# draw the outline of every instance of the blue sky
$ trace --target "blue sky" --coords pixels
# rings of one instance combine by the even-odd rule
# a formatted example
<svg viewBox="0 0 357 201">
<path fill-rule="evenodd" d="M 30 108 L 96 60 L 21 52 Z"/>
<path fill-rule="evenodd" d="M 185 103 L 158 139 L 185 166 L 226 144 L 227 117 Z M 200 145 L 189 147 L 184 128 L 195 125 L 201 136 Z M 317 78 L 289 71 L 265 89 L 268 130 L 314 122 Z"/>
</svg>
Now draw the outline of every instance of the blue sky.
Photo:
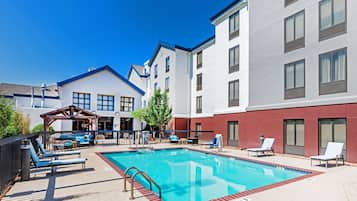
<svg viewBox="0 0 357 201">
<path fill-rule="evenodd" d="M 98 67 L 109 65 L 122 74 L 126 76 L 131 64 L 143 64 L 153 53 L 159 41 L 174 43 L 187 47 L 192 47 L 214 34 L 214 28 L 208 19 L 229 4 L 233 0 L 151 0 L 62 0 L 58 1 L 52 0 L 45 1 L 41 0 L 0 0 L 0 82 L 31 84 L 54 83 L 84 72 L 90 67 Z"/>
</svg>

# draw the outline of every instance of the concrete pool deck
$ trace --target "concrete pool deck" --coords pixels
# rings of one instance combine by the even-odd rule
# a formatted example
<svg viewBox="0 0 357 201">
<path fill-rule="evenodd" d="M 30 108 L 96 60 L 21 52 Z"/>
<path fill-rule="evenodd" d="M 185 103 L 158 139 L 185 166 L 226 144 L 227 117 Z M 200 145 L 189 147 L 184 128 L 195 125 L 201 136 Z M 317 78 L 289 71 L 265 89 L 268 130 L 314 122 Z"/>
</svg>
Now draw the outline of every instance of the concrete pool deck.
<svg viewBox="0 0 357 201">
<path fill-rule="evenodd" d="M 128 145 L 98 145 L 88 148 L 82 148 L 82 156 L 88 158 L 86 169 L 82 170 L 81 165 L 76 165 L 58 168 L 56 175 L 51 176 L 48 168 L 33 170 L 31 173 L 31 180 L 24 182 L 16 182 L 3 199 L 4 201 L 23 200 L 101 200 L 105 201 L 112 200 L 129 200 L 130 192 L 122 192 L 123 188 L 123 178 L 95 153 L 100 152 L 123 151 L 130 149 Z M 348 165 L 343 166 L 326 168 L 317 166 L 310 166 L 310 160 L 305 158 L 278 154 L 274 156 L 264 157 L 248 157 L 246 152 L 235 149 L 224 148 L 223 155 L 235 156 L 267 162 L 324 172 L 324 174 L 322 174 L 274 188 L 246 196 L 236 200 L 265 201 L 269 200 L 278 201 L 299 201 L 303 200 L 346 201 L 357 200 L 357 167 Z M 213 151 L 201 146 L 160 144 L 155 144 L 154 148 L 190 147 L 188 148 L 208 151 Z M 137 201 L 149 200 L 136 190 L 135 195 Z"/>
</svg>

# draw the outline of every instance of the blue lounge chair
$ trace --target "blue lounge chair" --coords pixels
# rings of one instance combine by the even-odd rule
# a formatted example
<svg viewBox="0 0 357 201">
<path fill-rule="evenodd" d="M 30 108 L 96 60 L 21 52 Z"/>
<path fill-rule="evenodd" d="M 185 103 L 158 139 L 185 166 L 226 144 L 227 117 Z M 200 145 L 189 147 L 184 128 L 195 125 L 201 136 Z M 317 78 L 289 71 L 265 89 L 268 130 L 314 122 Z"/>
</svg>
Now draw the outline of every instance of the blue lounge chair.
<svg viewBox="0 0 357 201">
<path fill-rule="evenodd" d="M 178 143 L 179 139 L 179 137 L 175 135 L 171 135 L 170 137 L 169 135 L 169 139 L 170 143 Z"/>
<path fill-rule="evenodd" d="M 37 145 L 40 150 L 41 153 L 43 157 L 55 157 L 64 156 L 75 155 L 79 155 L 79 158 L 81 153 L 80 150 L 73 151 L 57 152 L 47 152 L 44 148 L 39 138 L 36 138 Z"/>
<path fill-rule="evenodd" d="M 210 144 L 210 148 L 215 148 L 217 145 L 217 139 L 215 136 L 212 140 L 212 142 Z"/>
<path fill-rule="evenodd" d="M 70 159 L 60 160 L 40 160 L 40 159 L 35 150 L 31 142 L 30 143 L 30 154 L 33 162 L 36 168 L 47 167 L 53 167 L 66 165 L 81 164 L 82 164 L 82 168 L 85 168 L 85 163 L 87 159 L 85 158 Z M 54 172 L 54 168 L 52 168 L 52 173 Z"/>
</svg>

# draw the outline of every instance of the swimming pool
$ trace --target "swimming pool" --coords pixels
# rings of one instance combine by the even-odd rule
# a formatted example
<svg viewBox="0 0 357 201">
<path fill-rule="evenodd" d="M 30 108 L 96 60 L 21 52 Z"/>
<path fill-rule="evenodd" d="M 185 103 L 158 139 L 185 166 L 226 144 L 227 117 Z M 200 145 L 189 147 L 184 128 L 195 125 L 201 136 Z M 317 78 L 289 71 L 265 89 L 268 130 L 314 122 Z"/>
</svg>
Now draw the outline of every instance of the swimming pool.
<svg viewBox="0 0 357 201">
<path fill-rule="evenodd" d="M 134 166 L 145 172 L 155 181 L 159 184 L 162 190 L 162 199 L 165 201 L 187 201 L 191 200 L 200 201 L 204 201 L 222 197 L 261 187 L 296 178 L 309 174 L 310 172 L 294 170 L 261 163 L 200 152 L 187 149 L 162 149 L 164 150 L 127 152 L 107 153 L 103 153 L 103 156 L 123 171 L 129 167 Z M 137 180 L 147 188 L 148 184 L 141 178 Z"/>
</svg>

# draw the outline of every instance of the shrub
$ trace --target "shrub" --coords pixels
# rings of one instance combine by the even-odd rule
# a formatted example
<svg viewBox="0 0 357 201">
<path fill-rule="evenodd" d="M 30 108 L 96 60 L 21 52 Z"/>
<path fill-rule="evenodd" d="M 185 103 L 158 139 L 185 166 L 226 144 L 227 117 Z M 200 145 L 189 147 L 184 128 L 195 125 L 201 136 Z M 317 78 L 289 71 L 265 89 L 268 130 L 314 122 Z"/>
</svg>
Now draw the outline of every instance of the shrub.
<svg viewBox="0 0 357 201">
<path fill-rule="evenodd" d="M 44 125 L 43 124 L 39 124 L 37 125 L 32 129 L 32 133 L 44 132 Z M 54 128 L 51 126 L 50 125 L 49 129 L 51 133 L 54 132 Z"/>
</svg>

